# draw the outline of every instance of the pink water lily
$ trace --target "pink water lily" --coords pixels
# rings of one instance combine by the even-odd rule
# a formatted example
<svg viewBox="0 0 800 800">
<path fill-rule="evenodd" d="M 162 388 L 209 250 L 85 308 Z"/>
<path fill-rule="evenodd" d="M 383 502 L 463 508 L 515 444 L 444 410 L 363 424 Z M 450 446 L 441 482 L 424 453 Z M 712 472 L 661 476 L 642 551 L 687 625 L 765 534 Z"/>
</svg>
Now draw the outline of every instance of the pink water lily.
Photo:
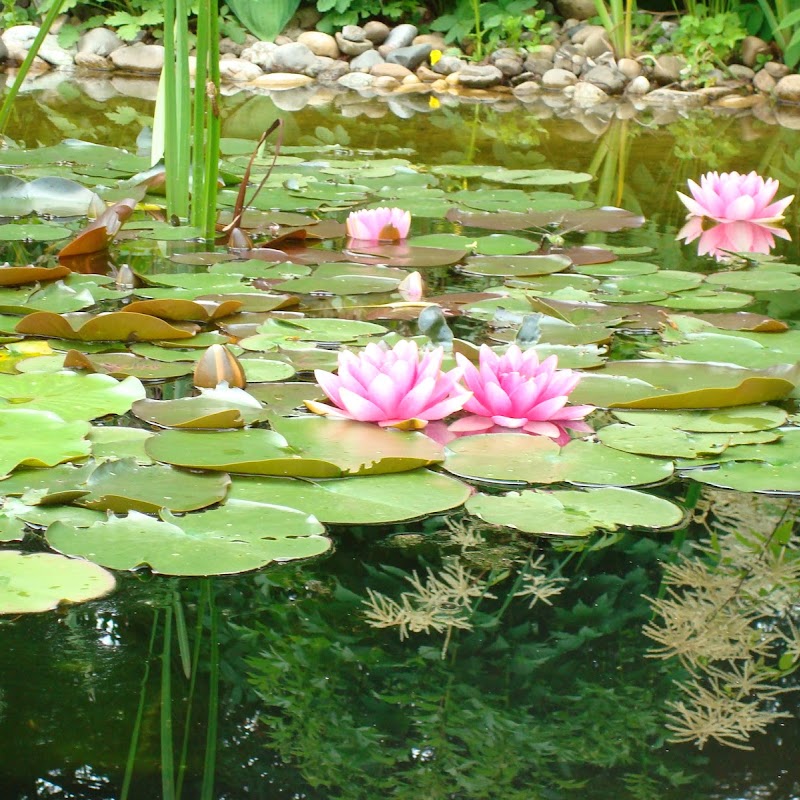
<svg viewBox="0 0 800 800">
<path fill-rule="evenodd" d="M 464 372 L 464 382 L 474 395 L 464 403 L 464 410 L 472 413 L 449 426 L 455 432 L 486 432 L 496 426 L 515 428 L 556 438 L 564 434 L 561 426 L 576 427 L 585 431 L 588 427 L 581 420 L 594 409 L 588 405 L 566 406 L 568 397 L 580 381 L 580 375 L 570 370 L 557 368 L 557 357 L 552 355 L 540 363 L 536 351 L 532 349 L 523 352 L 517 345 L 511 345 L 501 357 L 486 345 L 481 345 L 478 368 L 461 354 L 455 355 Z"/>
<path fill-rule="evenodd" d="M 720 222 L 744 221 L 767 223 L 782 219 L 784 210 L 791 203 L 793 195 L 773 202 L 774 197 L 779 187 L 779 181 L 769 178 L 765 180 L 754 171 L 742 176 L 736 171 L 728 173 L 709 172 L 701 176 L 699 185 L 693 180 L 688 180 L 691 198 L 678 191 L 679 197 L 688 210 L 690 215 L 709 217 Z"/>
<path fill-rule="evenodd" d="M 375 242 L 388 241 L 396 241 L 407 238 L 411 222 L 410 212 L 397 208 L 382 207 L 352 212 L 348 215 L 346 222 L 346 232 L 349 237 L 363 241 Z"/>
<path fill-rule="evenodd" d="M 420 354 L 416 342 L 402 339 L 393 348 L 371 343 L 359 355 L 346 350 L 339 352 L 338 374 L 315 369 L 315 377 L 333 406 L 313 401 L 306 401 L 306 406 L 315 413 L 405 429 L 422 429 L 429 421 L 441 419 L 461 409 L 470 394 L 458 383 L 463 373 L 461 367 L 442 372 L 443 347 Z"/>
<path fill-rule="evenodd" d="M 745 221 L 718 223 L 704 230 L 704 217 L 690 216 L 675 238 L 689 243 L 698 239 L 698 255 L 711 255 L 720 261 L 731 259 L 731 253 L 753 253 L 768 254 L 775 246 L 775 237 L 791 240 L 789 233 L 783 228 Z"/>
</svg>

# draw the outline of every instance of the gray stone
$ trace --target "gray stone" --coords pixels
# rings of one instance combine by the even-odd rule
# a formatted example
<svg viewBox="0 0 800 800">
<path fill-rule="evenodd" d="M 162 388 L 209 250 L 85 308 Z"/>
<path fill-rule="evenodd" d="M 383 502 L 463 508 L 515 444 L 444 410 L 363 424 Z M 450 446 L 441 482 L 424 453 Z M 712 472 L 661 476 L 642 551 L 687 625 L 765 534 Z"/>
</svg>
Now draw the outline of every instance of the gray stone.
<svg viewBox="0 0 800 800">
<path fill-rule="evenodd" d="M 413 74 L 412 71 L 400 64 L 385 62 L 387 63 L 377 64 L 370 70 L 370 74 L 375 78 L 384 77 L 390 77 L 394 79 L 399 83 L 409 76 Z"/>
<path fill-rule="evenodd" d="M 338 58 L 340 54 L 340 50 L 334 37 L 328 34 L 317 31 L 305 31 L 297 38 L 297 42 L 306 45 L 314 55 L 332 58 Z"/>
<path fill-rule="evenodd" d="M 553 60 L 553 67 L 570 71 L 576 76 L 580 74 L 586 61 L 586 56 L 578 50 L 577 46 L 569 44 L 565 44 L 558 49 Z"/>
<path fill-rule="evenodd" d="M 796 74 L 783 76 L 777 83 L 774 90 L 774 95 L 779 102 L 792 103 L 800 103 L 800 75 Z"/>
<path fill-rule="evenodd" d="M 353 58 L 350 62 L 350 71 L 355 72 L 369 72 L 371 68 L 378 64 L 384 63 L 384 58 L 374 49 L 366 51 L 360 55 Z"/>
<path fill-rule="evenodd" d="M 586 20 L 596 16 L 597 12 L 594 0 L 557 0 L 556 6 L 560 14 L 566 19 Z"/>
<path fill-rule="evenodd" d="M 376 46 L 383 43 L 389 35 L 391 28 L 384 23 L 376 20 L 370 20 L 363 26 L 365 37 Z"/>
<path fill-rule="evenodd" d="M 381 92 L 392 92 L 396 90 L 401 86 L 401 82 L 397 80 L 397 79 L 387 75 L 376 76 L 372 87 Z"/>
<path fill-rule="evenodd" d="M 349 68 L 346 62 L 342 61 L 334 61 L 331 65 L 316 75 L 316 79 L 320 84 L 329 86 L 337 84 L 340 78 L 349 73 Z"/>
<path fill-rule="evenodd" d="M 314 64 L 316 57 L 312 51 L 304 44 L 297 42 L 287 43 L 276 48 L 272 55 L 272 71 L 279 72 L 305 74 L 307 70 Z"/>
<path fill-rule="evenodd" d="M 681 78 L 681 71 L 686 65 L 685 59 L 681 56 L 673 55 L 661 55 L 656 58 L 653 70 L 653 78 L 657 83 L 664 84 L 668 84 L 678 82 Z"/>
<path fill-rule="evenodd" d="M 574 91 L 572 95 L 573 104 L 579 107 L 591 107 L 607 101 L 609 97 L 602 89 L 589 82 L 581 81 L 574 86 Z"/>
<path fill-rule="evenodd" d="M 433 67 L 434 72 L 441 75 L 448 75 L 454 73 L 460 72 L 463 68 L 467 66 L 467 62 L 455 56 L 443 56 Z"/>
<path fill-rule="evenodd" d="M 360 72 L 355 72 L 341 76 L 336 82 L 345 88 L 359 90 L 371 87 L 374 82 L 375 78 L 368 74 Z"/>
<path fill-rule="evenodd" d="M 490 65 L 468 65 L 458 72 L 459 84 L 467 88 L 484 89 L 499 85 L 503 80 L 503 73 L 496 66 Z"/>
<path fill-rule="evenodd" d="M 743 64 L 751 68 L 755 66 L 759 55 L 768 55 L 770 52 L 770 46 L 762 39 L 756 36 L 746 36 L 741 45 L 741 55 Z"/>
<path fill-rule="evenodd" d="M 754 70 L 747 66 L 738 64 L 732 64 L 727 67 L 731 77 L 739 81 L 748 82 L 752 82 L 755 74 Z"/>
<path fill-rule="evenodd" d="M 111 53 L 110 57 L 116 68 L 120 70 L 156 74 L 160 73 L 164 63 L 164 47 L 160 45 L 146 45 L 138 44 L 120 48 Z"/>
<path fill-rule="evenodd" d="M 613 49 L 604 30 L 593 32 L 582 44 L 586 56 L 592 59 L 596 59 L 604 54 L 613 55 Z"/>
<path fill-rule="evenodd" d="M 112 52 L 120 47 L 124 46 L 124 42 L 119 38 L 115 32 L 107 28 L 101 27 L 97 27 L 88 31 L 81 36 L 78 43 L 78 53 L 84 53 L 102 56 L 108 56 Z"/>
<path fill-rule="evenodd" d="M 605 34 L 605 29 L 599 25 L 591 25 L 587 24 L 585 25 L 577 26 L 570 31 L 570 39 L 573 44 L 584 44 L 590 37 L 596 33 Z"/>
<path fill-rule="evenodd" d="M 512 58 L 502 58 L 498 59 L 494 62 L 494 66 L 501 70 L 505 78 L 511 78 L 517 76 L 523 72 L 523 60 L 519 57 L 514 57 Z"/>
<path fill-rule="evenodd" d="M 322 13 L 317 10 L 314 6 L 302 6 L 295 14 L 292 21 L 299 27 L 305 30 L 310 30 L 315 28 L 322 17 Z"/>
<path fill-rule="evenodd" d="M 753 85 L 756 90 L 763 93 L 770 94 L 774 91 L 777 81 L 767 71 L 763 69 L 756 73 L 753 79 Z"/>
<path fill-rule="evenodd" d="M 545 72 L 542 78 L 542 83 L 545 88 L 552 89 L 562 89 L 576 83 L 577 79 L 575 74 L 569 70 L 558 68 L 553 68 Z"/>
<path fill-rule="evenodd" d="M 231 58 L 229 59 L 220 59 L 219 63 L 220 75 L 221 80 L 233 82 L 244 82 L 253 80 L 263 74 L 263 72 L 260 67 L 250 61 L 239 58 Z"/>
<path fill-rule="evenodd" d="M 552 59 L 533 57 L 528 57 L 523 64 L 523 70 L 530 73 L 541 77 L 544 73 L 553 68 L 553 63 Z"/>
<path fill-rule="evenodd" d="M 387 37 L 378 49 L 384 57 L 389 51 L 393 50 L 411 45 L 414 39 L 418 34 L 418 30 L 414 25 L 408 24 L 401 24 L 392 29 Z"/>
<path fill-rule="evenodd" d="M 640 63 L 634 59 L 628 58 L 620 58 L 617 63 L 617 67 L 630 81 L 642 74 L 642 67 Z"/>
<path fill-rule="evenodd" d="M 109 71 L 114 69 L 114 65 L 109 58 L 97 54 L 80 52 L 76 54 L 74 62 L 76 66 L 86 69 L 102 71 Z"/>
<path fill-rule="evenodd" d="M 324 56 L 316 56 L 306 69 L 303 74 L 313 78 L 315 78 L 321 73 L 326 72 L 332 68 L 335 63 L 345 63 L 332 58 Z"/>
<path fill-rule="evenodd" d="M 351 57 L 360 55 L 368 50 L 373 49 L 374 45 L 371 41 L 364 39 L 363 41 L 357 42 L 345 39 L 339 31 L 335 35 L 336 43 L 343 54 Z"/>
<path fill-rule="evenodd" d="M 790 74 L 789 68 L 781 62 L 770 61 L 765 63 L 763 69 L 774 78 L 778 80 Z"/>
<path fill-rule="evenodd" d="M 387 63 L 398 64 L 407 68 L 408 70 L 413 71 L 427 60 L 432 50 L 431 44 L 418 44 L 405 47 L 398 48 L 389 52 L 386 57 Z"/>
<path fill-rule="evenodd" d="M 361 26 L 355 25 L 345 25 L 341 30 L 341 36 L 346 40 L 352 42 L 362 42 L 366 40 L 365 30 Z"/>
<path fill-rule="evenodd" d="M 546 59 L 552 62 L 557 49 L 554 45 L 548 44 L 542 44 L 537 46 L 529 51 L 529 57 L 534 58 Z"/>
<path fill-rule="evenodd" d="M 618 94 L 622 92 L 627 82 L 625 75 L 617 69 L 601 65 L 592 68 L 582 75 L 583 81 L 588 82 L 598 87 L 608 94 Z"/>
<path fill-rule="evenodd" d="M 632 95 L 642 95 L 647 94 L 650 90 L 650 81 L 643 75 L 639 75 L 631 80 L 631 81 L 626 88 L 626 93 Z"/>
<path fill-rule="evenodd" d="M 263 42 L 259 41 L 242 51 L 241 58 L 248 60 L 260 67 L 266 72 L 272 71 L 273 57 L 278 46 L 271 42 Z"/>
<path fill-rule="evenodd" d="M 515 97 L 524 102 L 533 100 L 539 97 L 542 88 L 538 82 L 532 80 L 528 80 L 515 86 L 512 91 Z"/>
<path fill-rule="evenodd" d="M 658 88 L 647 94 L 647 104 L 654 105 L 671 106 L 675 108 L 697 108 L 706 106 L 710 99 L 708 96 L 698 91 L 680 91 L 664 87 Z"/>
<path fill-rule="evenodd" d="M 426 65 L 420 65 L 415 72 L 420 81 L 427 83 L 432 83 L 438 80 L 441 80 L 441 76 L 436 73 Z"/>
<path fill-rule="evenodd" d="M 241 57 L 242 51 L 253 43 L 238 43 L 228 37 L 224 37 L 220 40 L 219 47 L 219 51 L 220 55 L 231 54 L 237 57 Z"/>
</svg>

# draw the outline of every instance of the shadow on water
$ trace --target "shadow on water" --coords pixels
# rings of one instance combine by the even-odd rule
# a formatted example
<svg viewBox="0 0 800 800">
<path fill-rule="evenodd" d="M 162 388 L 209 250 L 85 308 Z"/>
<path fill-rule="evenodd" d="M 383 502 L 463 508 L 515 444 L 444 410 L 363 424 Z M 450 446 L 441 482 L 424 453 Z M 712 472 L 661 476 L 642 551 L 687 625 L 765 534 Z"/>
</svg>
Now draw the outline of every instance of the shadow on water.
<svg viewBox="0 0 800 800">
<path fill-rule="evenodd" d="M 708 496 L 708 517 L 668 533 L 604 534 L 588 543 L 556 542 L 543 550 L 512 531 L 471 527 L 456 515 L 389 527 L 332 528 L 336 551 L 322 560 L 229 578 L 180 580 L 143 575 L 123 577 L 114 596 L 47 614 L 2 620 L 0 644 L 5 655 L 0 690 L 0 796 L 5 800 L 175 797 L 178 783 L 183 798 L 436 799 L 672 799 L 800 798 L 798 700 L 794 692 L 767 697 L 767 710 L 788 712 L 749 740 L 752 751 L 722 747 L 712 737 L 703 749 L 666 740 L 682 695 L 675 682 L 691 679 L 686 660 L 651 658 L 655 642 L 641 632 L 655 618 L 651 599 L 665 596 L 663 562 L 709 562 L 709 552 L 690 550 L 689 543 L 748 531 L 754 517 L 778 524 L 783 512 L 768 501 L 736 519 L 729 496 Z M 253 139 L 279 114 L 287 119 L 285 146 L 318 147 L 321 155 L 342 150 L 406 154 L 418 163 L 499 165 L 511 168 L 549 167 L 591 172 L 598 179 L 575 195 L 646 215 L 646 226 L 623 234 L 593 234 L 586 240 L 655 248 L 663 268 L 699 269 L 700 260 L 673 238 L 684 212 L 674 190 L 705 169 L 756 169 L 779 178 L 789 192 L 799 188 L 799 134 L 746 116 L 687 115 L 582 121 L 477 105 L 433 109 L 425 103 L 404 118 L 386 102 L 307 106 L 289 116 L 269 96 L 240 94 L 225 99 L 223 137 Z M 21 99 L 9 132 L 29 146 L 74 137 L 132 148 L 153 110 L 149 99 L 87 92 L 86 85 L 62 85 Z M 787 320 L 797 318 L 796 299 L 762 300 L 761 309 Z M 662 490 L 674 498 L 685 491 L 678 482 Z M 780 244 L 790 261 L 796 245 Z M 796 240 L 797 217 L 787 223 Z"/>
</svg>

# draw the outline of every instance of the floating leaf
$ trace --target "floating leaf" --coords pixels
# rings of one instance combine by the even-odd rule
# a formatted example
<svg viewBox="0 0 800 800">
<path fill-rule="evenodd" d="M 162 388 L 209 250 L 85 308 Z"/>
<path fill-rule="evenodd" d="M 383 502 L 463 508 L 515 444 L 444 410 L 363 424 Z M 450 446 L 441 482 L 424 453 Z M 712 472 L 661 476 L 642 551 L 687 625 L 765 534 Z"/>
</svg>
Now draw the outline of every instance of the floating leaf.
<svg viewBox="0 0 800 800">
<path fill-rule="evenodd" d="M 22 319 L 15 327 L 18 333 L 87 341 L 123 341 L 134 340 L 145 341 L 192 338 L 197 330 L 197 326 L 176 327 L 156 317 L 143 314 L 121 312 L 110 312 L 94 315 L 83 313 L 65 314 L 61 315 L 43 311 L 30 314 Z"/>
</svg>

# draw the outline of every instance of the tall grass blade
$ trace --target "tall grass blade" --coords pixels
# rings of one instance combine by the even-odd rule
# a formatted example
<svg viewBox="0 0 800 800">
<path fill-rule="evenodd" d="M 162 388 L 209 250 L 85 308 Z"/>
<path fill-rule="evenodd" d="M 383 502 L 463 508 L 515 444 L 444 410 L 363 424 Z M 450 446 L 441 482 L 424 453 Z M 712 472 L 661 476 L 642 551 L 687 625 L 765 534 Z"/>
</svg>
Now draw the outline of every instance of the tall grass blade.
<svg viewBox="0 0 800 800">
<path fill-rule="evenodd" d="M 209 597 L 210 618 L 209 665 L 209 691 L 206 748 L 204 762 L 203 779 L 201 789 L 200 800 L 214 800 L 214 788 L 218 727 L 219 695 L 219 613 L 212 588 Z"/>
<path fill-rule="evenodd" d="M 209 40 L 209 62 L 208 79 L 206 83 L 205 111 L 206 127 L 206 147 L 203 157 L 206 168 L 204 178 L 204 191 L 202 199 L 204 215 L 204 223 L 202 227 L 207 238 L 212 238 L 214 234 L 217 212 L 216 206 L 219 170 L 219 156 L 221 121 L 217 102 L 220 86 L 220 75 L 218 45 L 219 39 L 219 0 L 203 0 L 203 4 L 207 7 Z"/>
<path fill-rule="evenodd" d="M 26 56 L 19 68 L 14 83 L 6 95 L 0 108 L 0 135 L 4 132 L 14 102 L 21 86 L 27 76 L 31 66 L 53 24 L 60 13 L 65 0 L 54 0 L 53 4 L 48 11 Z"/>
<path fill-rule="evenodd" d="M 173 734 L 171 676 L 172 628 L 173 612 L 172 607 L 168 607 L 166 611 L 163 640 L 162 661 L 161 687 L 160 730 L 162 782 L 162 800 L 175 800 L 175 786 Z"/>
<path fill-rule="evenodd" d="M 127 800 L 132 780 L 144 711 L 147 686 L 154 649 L 159 617 L 159 609 L 155 609 L 144 672 L 141 680 L 139 701 L 131 737 L 131 741 L 125 767 L 125 771 L 121 788 L 119 800 Z"/>
<path fill-rule="evenodd" d="M 189 639 L 180 594 L 176 591 L 173 596 L 173 611 L 175 619 L 175 626 L 178 643 L 178 649 L 184 674 L 188 681 L 190 677 L 191 669 L 191 660 Z"/>
</svg>

